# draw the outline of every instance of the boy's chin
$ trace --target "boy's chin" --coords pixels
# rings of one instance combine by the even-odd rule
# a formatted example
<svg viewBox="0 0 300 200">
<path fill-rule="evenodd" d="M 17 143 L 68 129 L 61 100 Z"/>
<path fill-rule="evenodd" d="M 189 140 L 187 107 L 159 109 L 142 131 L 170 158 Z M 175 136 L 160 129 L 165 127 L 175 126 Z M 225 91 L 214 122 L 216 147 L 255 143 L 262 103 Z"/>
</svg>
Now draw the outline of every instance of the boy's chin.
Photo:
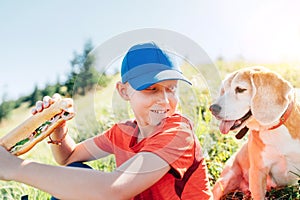
<svg viewBox="0 0 300 200">
<path fill-rule="evenodd" d="M 150 119 L 150 123 L 152 126 L 156 126 L 160 124 L 164 118 L 165 120 L 165 118 L 169 116 L 167 115 L 161 115 L 157 116 L 151 116 Z"/>
</svg>

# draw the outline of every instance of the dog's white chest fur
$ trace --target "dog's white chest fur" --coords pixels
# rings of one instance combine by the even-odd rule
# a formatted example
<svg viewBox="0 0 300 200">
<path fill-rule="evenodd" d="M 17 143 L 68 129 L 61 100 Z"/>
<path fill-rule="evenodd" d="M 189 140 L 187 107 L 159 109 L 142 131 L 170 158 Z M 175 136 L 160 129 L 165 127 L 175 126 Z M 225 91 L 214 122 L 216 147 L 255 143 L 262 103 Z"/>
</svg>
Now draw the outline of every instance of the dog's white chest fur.
<svg viewBox="0 0 300 200">
<path fill-rule="evenodd" d="M 290 184 L 295 182 L 297 178 L 298 173 L 300 178 L 300 141 L 292 138 L 288 131 L 288 130 L 285 126 L 281 126 L 274 130 L 262 131 L 259 136 L 265 145 L 265 146 L 262 152 L 263 165 L 270 168 L 270 175 L 273 181 L 277 185 L 283 185 Z"/>
</svg>

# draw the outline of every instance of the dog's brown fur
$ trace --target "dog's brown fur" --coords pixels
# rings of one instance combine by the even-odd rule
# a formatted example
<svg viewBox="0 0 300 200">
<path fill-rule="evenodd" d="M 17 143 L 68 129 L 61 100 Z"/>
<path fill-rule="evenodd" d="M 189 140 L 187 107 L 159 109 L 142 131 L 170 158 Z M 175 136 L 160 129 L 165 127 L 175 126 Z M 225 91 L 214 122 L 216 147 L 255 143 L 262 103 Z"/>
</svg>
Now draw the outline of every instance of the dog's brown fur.
<svg viewBox="0 0 300 200">
<path fill-rule="evenodd" d="M 225 128 L 228 121 L 238 120 L 251 110 L 252 116 L 242 123 L 238 130 L 246 126 L 249 128 L 249 137 L 247 141 L 237 153 L 230 158 L 215 185 L 213 189 L 214 198 L 219 199 L 224 195 L 235 190 L 250 191 L 252 197 L 256 200 L 264 199 L 266 190 L 272 187 L 281 186 L 295 183 L 298 178 L 294 173 L 299 173 L 300 167 L 300 117 L 299 106 L 295 99 L 294 91 L 291 85 L 279 75 L 263 67 L 252 67 L 236 71 L 228 76 L 223 82 L 220 95 L 211 107 L 211 111 L 218 119 L 223 121 L 223 130 L 226 134 L 230 129 Z M 294 106 L 287 119 L 284 119 L 283 124 L 280 123 L 281 118 L 288 110 L 289 106 Z"/>
</svg>

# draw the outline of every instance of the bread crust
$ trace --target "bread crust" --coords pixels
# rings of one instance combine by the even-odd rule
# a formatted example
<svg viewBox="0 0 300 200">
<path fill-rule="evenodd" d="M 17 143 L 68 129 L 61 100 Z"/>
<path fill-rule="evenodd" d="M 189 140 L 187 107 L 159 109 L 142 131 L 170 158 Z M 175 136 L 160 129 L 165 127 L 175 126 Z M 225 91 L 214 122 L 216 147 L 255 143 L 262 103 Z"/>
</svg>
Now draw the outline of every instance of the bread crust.
<svg viewBox="0 0 300 200">
<path fill-rule="evenodd" d="M 58 127 L 66 121 L 73 117 L 74 113 L 68 112 L 68 108 L 70 104 L 71 99 L 65 98 L 55 102 L 50 106 L 42 111 L 37 113 L 33 115 L 27 119 L 22 123 L 0 139 L 0 145 L 4 147 L 13 154 L 18 156 L 23 154 L 27 152 L 34 146 L 41 141 L 47 137 Z M 50 120 L 55 116 L 60 115 L 64 115 L 66 112 L 68 115 L 63 116 L 49 125 L 46 130 L 42 131 L 38 136 L 31 138 L 29 142 L 27 142 L 21 147 L 16 150 L 11 151 L 12 149 L 18 142 L 30 137 L 36 130 L 38 128 L 44 123 Z"/>
</svg>

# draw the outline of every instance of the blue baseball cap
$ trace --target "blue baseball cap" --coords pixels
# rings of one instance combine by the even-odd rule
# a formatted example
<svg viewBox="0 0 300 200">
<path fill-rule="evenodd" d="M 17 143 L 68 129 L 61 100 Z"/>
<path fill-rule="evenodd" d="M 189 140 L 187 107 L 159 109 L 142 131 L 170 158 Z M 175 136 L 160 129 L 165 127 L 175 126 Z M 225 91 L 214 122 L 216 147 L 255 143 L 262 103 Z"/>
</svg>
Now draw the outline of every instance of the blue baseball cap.
<svg viewBox="0 0 300 200">
<path fill-rule="evenodd" d="M 184 76 L 179 67 L 177 67 L 171 62 L 169 58 L 155 43 L 151 42 L 151 43 L 138 44 L 130 48 L 123 59 L 121 71 L 122 83 L 128 82 L 135 90 L 143 90 L 156 83 L 167 80 L 181 80 L 186 82 L 191 85 L 191 82 Z"/>
</svg>

